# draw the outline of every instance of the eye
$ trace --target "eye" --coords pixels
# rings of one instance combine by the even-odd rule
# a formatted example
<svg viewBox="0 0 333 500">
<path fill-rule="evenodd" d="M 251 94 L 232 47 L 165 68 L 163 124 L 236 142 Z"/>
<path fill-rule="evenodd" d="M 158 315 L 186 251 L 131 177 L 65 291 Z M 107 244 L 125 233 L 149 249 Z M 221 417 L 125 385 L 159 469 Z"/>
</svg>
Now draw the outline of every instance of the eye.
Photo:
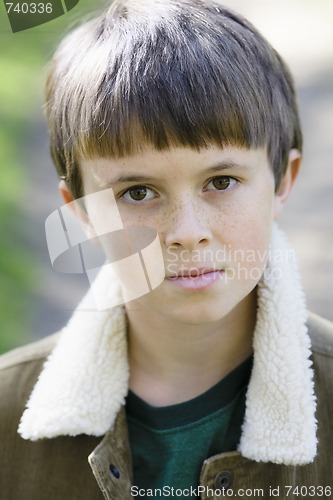
<svg viewBox="0 0 333 500">
<path fill-rule="evenodd" d="M 129 189 L 122 194 L 121 197 L 122 198 L 129 202 L 136 203 L 134 202 L 146 201 L 151 199 L 154 198 L 155 194 L 151 189 L 146 186 L 140 185 L 136 186 L 134 186 Z"/>
<path fill-rule="evenodd" d="M 237 183 L 238 181 L 235 179 L 231 177 L 227 176 L 217 176 L 219 177 L 214 177 L 207 185 L 206 190 L 215 190 L 224 191 L 232 189 Z"/>
</svg>

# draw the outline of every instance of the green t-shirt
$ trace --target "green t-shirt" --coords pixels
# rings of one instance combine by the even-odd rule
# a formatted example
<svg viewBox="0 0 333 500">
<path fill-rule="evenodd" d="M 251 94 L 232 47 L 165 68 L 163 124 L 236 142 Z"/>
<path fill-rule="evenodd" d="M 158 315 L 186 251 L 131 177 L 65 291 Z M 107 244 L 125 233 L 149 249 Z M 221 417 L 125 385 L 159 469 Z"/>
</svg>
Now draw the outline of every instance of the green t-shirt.
<svg viewBox="0 0 333 500">
<path fill-rule="evenodd" d="M 163 486 L 181 490 L 194 488 L 198 485 L 200 472 L 204 460 L 216 454 L 235 450 L 239 442 L 245 410 L 245 395 L 252 367 L 252 355 L 221 381 L 206 392 L 191 400 L 180 404 L 164 407 L 153 407 L 145 402 L 130 391 L 126 403 L 129 431 L 133 460 L 133 472 L 134 476 L 133 485 L 145 491 L 159 489 L 163 490 Z M 155 499 L 166 497 L 162 495 L 153 495 Z M 146 497 L 153 497 L 149 491 Z"/>
</svg>

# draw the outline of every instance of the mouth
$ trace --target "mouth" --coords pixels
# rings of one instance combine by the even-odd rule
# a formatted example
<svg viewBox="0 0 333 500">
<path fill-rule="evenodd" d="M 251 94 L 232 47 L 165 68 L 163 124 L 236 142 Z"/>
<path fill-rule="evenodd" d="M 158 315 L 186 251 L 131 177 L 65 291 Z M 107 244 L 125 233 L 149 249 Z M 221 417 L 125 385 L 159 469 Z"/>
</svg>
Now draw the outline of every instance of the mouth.
<svg viewBox="0 0 333 500">
<path fill-rule="evenodd" d="M 202 268 L 197 268 L 183 269 L 168 276 L 165 277 L 170 280 L 185 279 L 191 279 L 195 280 L 196 278 L 203 277 L 206 275 L 222 271 L 221 269 L 220 269 L 204 267 Z"/>
<path fill-rule="evenodd" d="M 175 273 L 167 277 L 167 282 L 172 286 L 187 293 L 204 291 L 210 289 L 220 282 L 223 283 L 225 273 L 223 270 L 212 268 L 193 268 L 189 269 L 185 269 Z"/>
</svg>

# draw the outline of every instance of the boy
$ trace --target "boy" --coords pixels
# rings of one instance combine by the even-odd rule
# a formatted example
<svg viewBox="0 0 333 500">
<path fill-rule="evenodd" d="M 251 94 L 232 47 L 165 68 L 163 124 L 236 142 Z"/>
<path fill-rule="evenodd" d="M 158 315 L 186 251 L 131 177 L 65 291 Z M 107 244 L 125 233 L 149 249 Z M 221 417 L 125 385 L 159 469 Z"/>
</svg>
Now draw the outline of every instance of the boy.
<svg viewBox="0 0 333 500">
<path fill-rule="evenodd" d="M 330 497 L 332 489 L 332 379 L 333 325 L 307 313 L 293 252 L 274 222 L 286 203 L 300 167 L 302 139 L 292 79 L 282 59 L 246 20 L 215 2 L 195 0 L 171 1 L 118 0 L 102 15 L 72 32 L 59 47 L 49 72 L 46 107 L 51 137 L 51 152 L 59 174 L 61 195 L 79 218 L 89 238 L 98 239 L 120 281 L 111 282 L 103 267 L 94 285 L 97 295 L 118 299 L 118 306 L 100 311 L 80 306 L 65 329 L 59 334 L 1 357 L 1 441 L 2 445 L 1 494 L 5 499 L 127 499 L 135 496 L 161 498 L 169 496 L 211 498 L 248 496 L 269 498 Z M 116 267 L 129 237 L 127 257 L 133 254 L 132 228 L 157 234 L 160 248 L 141 264 L 151 285 L 148 293 L 141 292 L 138 268 Z M 126 240 L 120 243 L 110 244 L 112 232 L 120 229 Z M 163 259 L 163 274 L 161 278 L 160 254 Z"/>
</svg>

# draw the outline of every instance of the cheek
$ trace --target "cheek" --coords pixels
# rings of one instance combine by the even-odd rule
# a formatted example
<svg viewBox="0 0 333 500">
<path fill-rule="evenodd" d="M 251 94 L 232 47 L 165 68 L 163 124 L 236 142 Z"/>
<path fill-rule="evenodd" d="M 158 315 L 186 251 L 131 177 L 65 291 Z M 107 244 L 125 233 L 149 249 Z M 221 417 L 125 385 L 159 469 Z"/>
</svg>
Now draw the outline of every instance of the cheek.
<svg viewBox="0 0 333 500">
<path fill-rule="evenodd" d="M 132 206 L 128 208 L 121 203 L 118 203 L 118 208 L 119 212 L 124 228 L 135 227 L 147 227 L 156 228 L 158 223 L 156 214 L 156 210 L 151 208 L 150 209 L 146 209 L 140 205 L 136 208 Z"/>
<path fill-rule="evenodd" d="M 230 209 L 220 220 L 220 237 L 228 248 L 232 263 L 236 265 L 241 265 L 248 269 L 256 267 L 262 270 L 265 268 L 271 237 L 273 218 L 274 199 L 273 192 L 267 189 L 266 194 L 265 192 L 253 202 L 245 200 Z"/>
</svg>

